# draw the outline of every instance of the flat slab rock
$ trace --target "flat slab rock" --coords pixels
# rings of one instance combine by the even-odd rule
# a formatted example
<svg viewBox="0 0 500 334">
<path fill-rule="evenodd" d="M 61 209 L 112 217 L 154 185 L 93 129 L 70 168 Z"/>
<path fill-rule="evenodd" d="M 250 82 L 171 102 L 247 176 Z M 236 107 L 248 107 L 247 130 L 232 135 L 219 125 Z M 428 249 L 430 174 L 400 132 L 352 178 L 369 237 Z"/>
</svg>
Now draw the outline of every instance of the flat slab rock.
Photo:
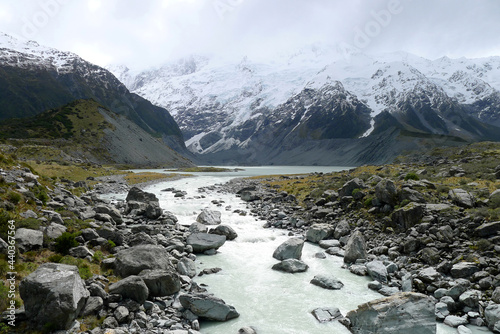
<svg viewBox="0 0 500 334">
<path fill-rule="evenodd" d="M 404 333 L 407 334 L 436 334 L 436 323 L 434 311 L 434 303 L 430 297 L 418 293 L 406 292 L 404 293 L 399 293 L 390 297 L 374 300 L 361 305 L 355 310 L 349 312 L 346 316 L 351 322 L 350 329 L 352 333 L 357 334 L 373 333 L 396 334 Z"/>
<path fill-rule="evenodd" d="M 331 321 L 342 318 L 343 317 L 339 309 L 337 308 L 318 308 L 314 310 L 313 309 L 312 313 L 317 320 L 322 323 Z"/>
</svg>

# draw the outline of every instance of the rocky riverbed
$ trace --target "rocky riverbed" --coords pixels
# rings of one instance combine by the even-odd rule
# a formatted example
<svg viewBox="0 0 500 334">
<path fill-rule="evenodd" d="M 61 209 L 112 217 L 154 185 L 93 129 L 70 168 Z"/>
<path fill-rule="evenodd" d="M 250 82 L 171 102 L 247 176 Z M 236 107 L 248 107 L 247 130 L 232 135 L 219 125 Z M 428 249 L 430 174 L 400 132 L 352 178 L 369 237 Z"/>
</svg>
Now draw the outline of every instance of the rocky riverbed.
<svg viewBox="0 0 500 334">
<path fill-rule="evenodd" d="M 236 179 L 226 184 L 199 190 L 200 194 L 219 192 L 235 194 L 248 203 L 247 211 L 266 222 L 263 228 L 284 229 L 291 238 L 272 255 L 281 263 L 274 269 L 295 272 L 306 271 L 308 266 L 300 262 L 300 250 L 304 242 L 316 243 L 325 250 L 323 256 L 338 256 L 343 258 L 345 269 L 357 275 L 372 277 L 368 287 L 380 293 L 381 299 L 361 305 L 343 316 L 334 309 L 317 309 L 314 314 L 319 321 L 340 321 L 354 333 L 365 333 L 368 327 L 375 332 L 406 333 L 434 333 L 437 319 L 465 334 L 469 331 L 464 325 L 486 326 L 495 333 L 500 333 L 500 222 L 495 214 L 500 202 L 499 193 L 469 171 L 469 165 L 482 157 L 456 160 L 431 160 L 425 164 L 406 163 L 395 166 L 360 168 L 343 173 L 272 177 L 257 179 Z M 49 186 L 28 168 L 16 167 L 2 170 L 2 220 L 16 222 L 15 240 L 17 261 L 32 269 L 18 274 L 16 294 L 23 300 L 16 300 L 16 330 L 25 334 L 34 330 L 95 333 L 164 333 L 187 334 L 199 333 L 201 320 L 227 321 L 239 316 L 237 310 L 192 281 L 196 275 L 217 273 L 220 269 L 210 268 L 198 273 L 195 264 L 197 254 L 214 254 L 227 241 L 237 237 L 235 231 L 221 223 L 219 211 L 200 210 L 196 223 L 188 227 L 180 224 L 175 215 L 161 208 L 157 196 L 113 178 L 106 179 L 91 190 L 85 182 L 54 182 Z M 342 289 L 343 284 L 331 277 L 317 276 L 313 284 L 329 289 Z M 484 166 L 480 173 L 487 178 L 490 186 L 497 184 L 500 168 Z M 126 201 L 112 202 L 104 199 L 99 195 L 110 191 L 127 191 Z M 2 233 L 0 252 L 8 256 L 8 238 Z M 13 315 L 8 311 L 1 315 L 5 325 Z M 181 190 L 166 188 L 180 198 L 186 195 Z M 245 327 L 239 333 L 256 333 L 255 328 Z M 456 177 L 461 187 L 449 187 Z"/>
</svg>

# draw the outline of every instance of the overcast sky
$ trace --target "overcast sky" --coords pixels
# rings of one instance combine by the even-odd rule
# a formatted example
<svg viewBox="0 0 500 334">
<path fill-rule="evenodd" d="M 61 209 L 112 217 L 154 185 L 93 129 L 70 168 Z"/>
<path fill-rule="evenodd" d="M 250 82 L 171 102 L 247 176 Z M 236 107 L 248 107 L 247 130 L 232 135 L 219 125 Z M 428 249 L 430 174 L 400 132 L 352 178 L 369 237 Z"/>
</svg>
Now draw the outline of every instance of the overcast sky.
<svg viewBox="0 0 500 334">
<path fill-rule="evenodd" d="M 446 55 L 450 57 L 476 57 L 500 55 L 500 0 L 494 0 L 131 0 L 0 0 L 0 32 L 35 40 L 41 44 L 76 53 L 88 60 L 102 66 L 121 63 L 137 69 L 159 65 L 171 59 L 191 53 L 213 53 L 225 55 L 246 55 L 267 57 L 281 50 L 287 50 L 314 43 L 337 44 L 343 47 L 351 46 L 368 53 L 402 50 L 432 59 Z"/>
</svg>

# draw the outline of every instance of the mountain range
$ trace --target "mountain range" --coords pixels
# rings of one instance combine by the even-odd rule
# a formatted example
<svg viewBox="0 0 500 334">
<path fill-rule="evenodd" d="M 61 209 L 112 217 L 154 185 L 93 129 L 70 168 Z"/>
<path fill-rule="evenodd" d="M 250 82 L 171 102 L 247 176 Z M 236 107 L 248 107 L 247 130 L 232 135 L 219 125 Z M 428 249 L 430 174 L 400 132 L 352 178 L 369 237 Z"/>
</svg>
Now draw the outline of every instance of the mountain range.
<svg viewBox="0 0 500 334">
<path fill-rule="evenodd" d="M 139 95 L 130 92 L 115 76 L 105 69 L 86 61 L 74 53 L 64 52 L 40 45 L 33 41 L 19 40 L 0 32 L 0 120 L 7 120 L 15 118 L 33 118 L 51 109 L 60 108 L 75 101 L 92 99 L 97 104 L 91 108 L 95 114 L 99 109 L 109 123 L 116 122 L 114 129 L 125 127 L 129 131 L 114 131 L 113 143 L 121 140 L 124 144 L 139 135 L 158 149 L 156 151 L 144 150 L 142 155 L 136 153 L 137 148 L 132 148 L 119 150 L 121 156 L 116 156 L 117 152 L 113 152 L 103 161 L 121 163 L 128 162 L 142 166 L 153 162 L 157 165 L 162 163 L 171 166 L 174 161 L 183 166 L 190 165 L 180 154 L 188 155 L 182 134 L 177 124 L 168 111 L 153 104 Z M 21 129 L 21 123 L 17 122 L 16 128 Z M 100 143 L 93 143 L 96 147 L 100 147 Z M 115 138 L 119 132 L 122 138 Z M 171 152 L 170 147 L 178 152 Z M 139 140 L 131 140 L 137 144 Z"/>
<path fill-rule="evenodd" d="M 433 61 L 403 52 L 377 55 L 368 55 L 332 47 L 314 45 L 299 50 L 292 54 L 282 54 L 271 60 L 253 60 L 246 57 L 235 61 L 212 56 L 192 56 L 167 63 L 163 66 L 136 73 L 125 66 L 114 66 L 109 68 L 131 91 L 170 111 L 184 135 L 187 147 L 205 162 L 212 164 L 330 164 L 354 165 L 386 162 L 405 151 L 443 145 L 459 145 L 467 142 L 483 140 L 500 140 L 500 57 L 473 59 L 452 59 L 445 57 Z"/>
<path fill-rule="evenodd" d="M 121 129 L 113 142 L 126 141 L 128 134 L 123 122 L 130 121 L 144 131 L 133 142 L 138 143 L 141 136 L 148 136 L 148 143 L 159 142 L 201 164 L 352 165 L 388 162 L 406 151 L 442 146 L 453 146 L 476 141 L 500 141 L 500 57 L 473 59 L 456 59 L 444 58 L 429 60 L 404 52 L 370 55 L 333 46 L 313 45 L 269 59 L 253 59 L 246 57 L 237 60 L 215 56 L 195 55 L 166 63 L 162 66 L 136 72 L 122 65 L 103 68 L 86 61 L 77 55 L 42 46 L 32 41 L 21 41 L 0 32 L 0 120 L 24 117 L 35 117 L 48 110 L 60 108 L 77 100 L 95 102 L 94 113 L 120 115 Z M 127 156 L 113 157 L 114 161 L 140 161 L 142 157 L 129 150 L 120 150 Z M 163 157 L 154 156 L 154 150 L 143 150 L 147 156 L 144 161 L 159 163 Z M 165 162 L 171 162 L 170 150 L 162 150 Z M 188 161 L 178 156 L 175 161 Z"/>
</svg>

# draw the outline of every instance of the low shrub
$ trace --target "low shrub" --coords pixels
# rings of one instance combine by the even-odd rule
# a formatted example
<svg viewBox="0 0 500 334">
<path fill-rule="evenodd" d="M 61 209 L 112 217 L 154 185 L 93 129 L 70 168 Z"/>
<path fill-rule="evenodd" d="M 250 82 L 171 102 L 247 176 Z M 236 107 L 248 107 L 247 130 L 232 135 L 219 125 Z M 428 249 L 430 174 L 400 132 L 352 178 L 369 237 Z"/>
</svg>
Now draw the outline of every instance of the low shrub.
<svg viewBox="0 0 500 334">
<path fill-rule="evenodd" d="M 55 248 L 58 253 L 64 254 L 68 254 L 70 249 L 74 247 L 76 247 L 80 244 L 75 240 L 76 234 L 77 233 L 74 233 L 64 232 L 60 237 L 56 238 L 55 243 Z"/>
</svg>

